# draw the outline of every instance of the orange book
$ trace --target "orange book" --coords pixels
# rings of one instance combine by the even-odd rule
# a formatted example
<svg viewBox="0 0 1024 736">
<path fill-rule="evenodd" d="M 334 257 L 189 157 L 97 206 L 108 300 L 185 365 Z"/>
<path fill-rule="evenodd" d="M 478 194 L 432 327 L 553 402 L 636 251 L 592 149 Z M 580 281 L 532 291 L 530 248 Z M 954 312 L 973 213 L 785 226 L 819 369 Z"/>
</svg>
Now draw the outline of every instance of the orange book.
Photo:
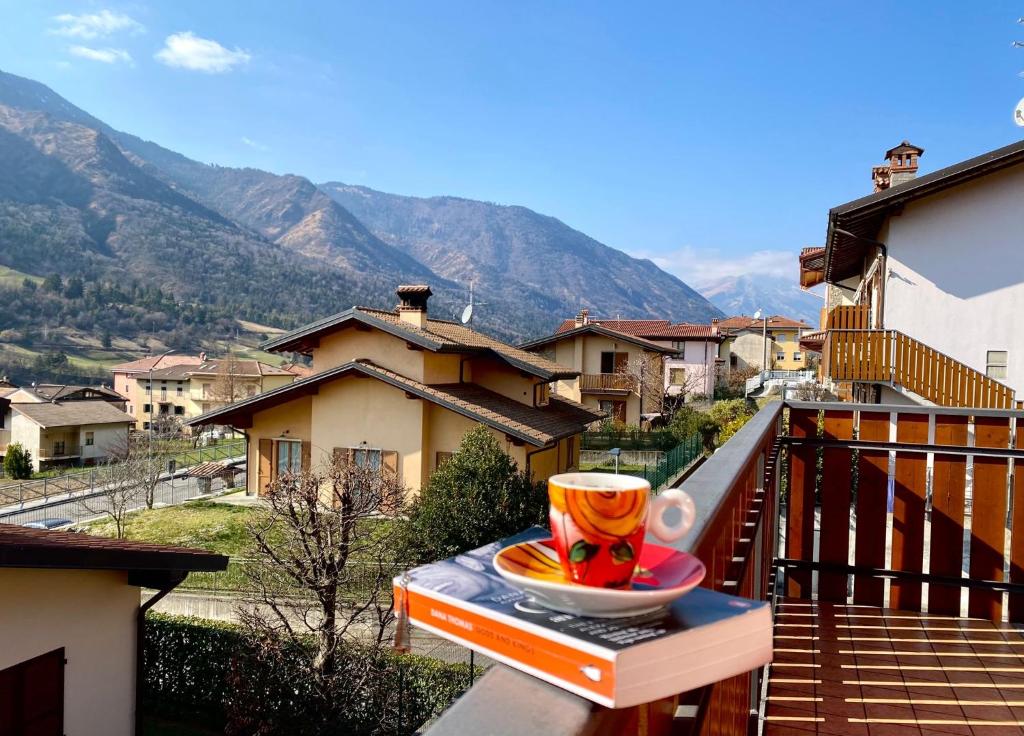
<svg viewBox="0 0 1024 736">
<path fill-rule="evenodd" d="M 536 527 L 519 535 L 443 561 L 418 567 L 394 579 L 396 608 L 408 622 L 607 707 L 628 707 L 687 691 L 766 665 L 772 658 L 771 614 L 767 604 L 698 588 L 690 592 L 665 609 L 640 616 L 613 619 L 580 617 L 544 609 L 498 575 L 492 564 L 494 554 L 506 545 L 549 537 L 548 531 Z"/>
</svg>

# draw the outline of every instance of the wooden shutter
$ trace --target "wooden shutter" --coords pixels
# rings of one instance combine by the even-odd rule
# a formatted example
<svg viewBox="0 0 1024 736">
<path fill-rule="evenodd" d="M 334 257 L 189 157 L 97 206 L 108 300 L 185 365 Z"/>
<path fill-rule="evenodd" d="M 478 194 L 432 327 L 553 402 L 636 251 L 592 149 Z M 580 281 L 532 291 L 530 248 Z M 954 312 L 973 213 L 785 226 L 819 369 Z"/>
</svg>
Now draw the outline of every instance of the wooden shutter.
<svg viewBox="0 0 1024 736">
<path fill-rule="evenodd" d="M 308 473 L 311 469 L 311 441 L 301 441 L 301 470 Z"/>
<path fill-rule="evenodd" d="M 333 462 L 336 464 L 350 464 L 354 463 L 354 455 L 355 451 L 353 448 L 339 447 L 335 447 L 332 452 Z"/>
<path fill-rule="evenodd" d="M 62 736 L 63 730 L 64 683 L 64 649 L 60 648 L 0 671 L 0 734 L 31 734 L 35 736 Z"/>
<path fill-rule="evenodd" d="M 381 451 L 381 462 L 382 468 L 388 471 L 396 477 L 398 477 L 398 455 L 397 451 Z"/>
<path fill-rule="evenodd" d="M 445 463 L 450 460 L 454 453 L 450 452 L 438 451 L 435 455 L 435 469 L 439 469 Z"/>
<path fill-rule="evenodd" d="M 273 476 L 274 447 L 272 439 L 260 439 L 258 445 L 258 476 L 257 493 L 265 492 Z"/>
</svg>

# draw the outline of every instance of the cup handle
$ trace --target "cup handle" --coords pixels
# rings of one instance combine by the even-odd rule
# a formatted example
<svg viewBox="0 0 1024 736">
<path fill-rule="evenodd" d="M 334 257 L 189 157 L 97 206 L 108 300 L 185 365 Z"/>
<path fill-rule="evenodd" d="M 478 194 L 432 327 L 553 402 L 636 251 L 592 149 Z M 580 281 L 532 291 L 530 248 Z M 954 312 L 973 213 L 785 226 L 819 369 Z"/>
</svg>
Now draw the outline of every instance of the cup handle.
<svg viewBox="0 0 1024 736">
<path fill-rule="evenodd" d="M 676 541 L 684 536 L 690 529 L 695 521 L 696 513 L 695 505 L 691 497 L 684 491 L 675 488 L 671 488 L 664 491 L 655 498 L 652 503 L 649 518 L 649 530 L 660 540 L 667 543 Z M 672 507 L 678 508 L 681 513 L 680 523 L 672 526 L 666 524 L 663 518 L 664 512 Z"/>
</svg>

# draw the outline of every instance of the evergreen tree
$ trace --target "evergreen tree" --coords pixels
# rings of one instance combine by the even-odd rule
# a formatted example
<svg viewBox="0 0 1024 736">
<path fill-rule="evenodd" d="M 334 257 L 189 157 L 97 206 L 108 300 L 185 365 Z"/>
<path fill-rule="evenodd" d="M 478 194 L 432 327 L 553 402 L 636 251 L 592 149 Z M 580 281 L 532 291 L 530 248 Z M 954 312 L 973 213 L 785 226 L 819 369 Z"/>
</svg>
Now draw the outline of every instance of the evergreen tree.
<svg viewBox="0 0 1024 736">
<path fill-rule="evenodd" d="M 8 446 L 5 454 L 3 466 L 5 475 L 9 478 L 15 480 L 21 480 L 31 478 L 33 471 L 31 453 L 27 450 L 19 443 L 13 443 Z"/>
<path fill-rule="evenodd" d="M 45 278 L 43 285 L 44 290 L 57 294 L 63 293 L 63 282 L 60 275 L 56 273 L 52 273 Z"/>
</svg>

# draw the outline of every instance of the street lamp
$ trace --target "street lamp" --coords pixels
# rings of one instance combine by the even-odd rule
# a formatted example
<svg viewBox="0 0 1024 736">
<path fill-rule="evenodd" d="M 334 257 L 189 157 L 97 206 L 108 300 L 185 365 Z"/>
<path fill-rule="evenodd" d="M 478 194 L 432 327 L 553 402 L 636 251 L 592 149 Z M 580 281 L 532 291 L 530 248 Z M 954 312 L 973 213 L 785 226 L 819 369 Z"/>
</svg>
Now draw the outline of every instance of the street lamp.
<svg viewBox="0 0 1024 736">
<path fill-rule="evenodd" d="M 152 472 L 153 455 L 152 451 L 154 423 L 154 414 L 153 410 L 154 406 L 153 377 L 154 369 L 156 365 L 160 360 L 176 351 L 171 349 L 158 356 L 151 364 L 149 371 L 148 387 L 149 409 L 148 445 L 147 460 L 147 468 L 148 478 L 152 478 Z"/>
</svg>

